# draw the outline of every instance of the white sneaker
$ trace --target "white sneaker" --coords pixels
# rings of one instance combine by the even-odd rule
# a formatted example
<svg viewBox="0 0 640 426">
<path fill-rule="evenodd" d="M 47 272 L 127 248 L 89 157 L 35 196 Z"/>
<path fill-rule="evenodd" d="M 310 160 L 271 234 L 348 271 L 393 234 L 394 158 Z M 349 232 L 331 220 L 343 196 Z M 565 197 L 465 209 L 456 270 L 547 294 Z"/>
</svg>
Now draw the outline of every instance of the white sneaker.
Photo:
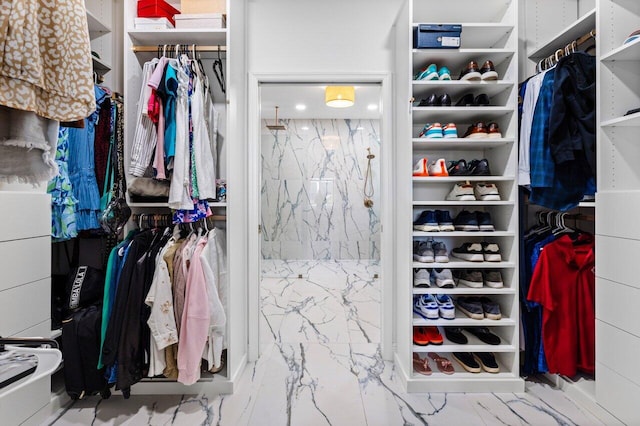
<svg viewBox="0 0 640 426">
<path fill-rule="evenodd" d="M 434 263 L 435 259 L 431 241 L 414 241 L 413 258 L 415 261 L 423 263 Z"/>
<path fill-rule="evenodd" d="M 469 184 L 461 183 L 456 183 L 452 189 L 447 196 L 445 200 L 452 201 L 475 201 L 476 197 L 474 194 L 474 189 L 473 185 Z"/>
<path fill-rule="evenodd" d="M 428 270 L 423 268 L 415 268 L 413 271 L 413 283 L 414 287 L 430 287 L 430 275 Z"/>
<path fill-rule="evenodd" d="M 440 288 L 455 288 L 455 283 L 453 279 L 452 273 L 450 269 L 435 269 L 435 268 L 431 270 L 430 277 L 431 282 L 432 286 L 435 285 Z"/>
<path fill-rule="evenodd" d="M 491 183 L 477 183 L 474 189 L 475 199 L 482 201 L 500 201 L 500 195 L 497 188 L 495 184 Z"/>
</svg>

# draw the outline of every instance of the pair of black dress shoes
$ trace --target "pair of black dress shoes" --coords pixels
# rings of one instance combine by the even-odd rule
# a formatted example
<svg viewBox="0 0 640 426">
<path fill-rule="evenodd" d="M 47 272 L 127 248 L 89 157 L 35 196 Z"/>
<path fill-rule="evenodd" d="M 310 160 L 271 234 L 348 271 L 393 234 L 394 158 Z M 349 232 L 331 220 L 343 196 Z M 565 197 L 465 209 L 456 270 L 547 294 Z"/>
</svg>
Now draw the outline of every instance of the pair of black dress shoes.
<svg viewBox="0 0 640 426">
<path fill-rule="evenodd" d="M 488 95 L 482 94 L 475 96 L 471 93 L 466 93 L 456 104 L 456 106 L 488 106 L 490 102 Z M 421 100 L 418 106 L 423 107 L 448 106 L 452 105 L 451 97 L 447 94 L 438 95 L 434 93 L 425 99 Z"/>
</svg>

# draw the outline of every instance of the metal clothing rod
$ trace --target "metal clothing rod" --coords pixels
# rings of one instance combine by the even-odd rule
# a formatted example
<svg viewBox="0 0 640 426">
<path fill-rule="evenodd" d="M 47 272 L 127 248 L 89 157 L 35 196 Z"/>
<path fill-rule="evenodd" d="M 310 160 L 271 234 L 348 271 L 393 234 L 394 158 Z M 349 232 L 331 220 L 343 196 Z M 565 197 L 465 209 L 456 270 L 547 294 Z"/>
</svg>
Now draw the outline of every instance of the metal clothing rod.
<svg viewBox="0 0 640 426">
<path fill-rule="evenodd" d="M 196 52 L 226 52 L 227 49 L 226 46 L 218 45 L 195 45 Z M 135 45 L 130 48 L 134 52 L 157 52 L 160 46 L 164 45 L 152 45 L 154 46 L 146 45 Z M 179 45 L 184 47 L 191 52 L 192 44 Z M 167 44 L 167 49 L 174 48 L 177 44 Z"/>
</svg>

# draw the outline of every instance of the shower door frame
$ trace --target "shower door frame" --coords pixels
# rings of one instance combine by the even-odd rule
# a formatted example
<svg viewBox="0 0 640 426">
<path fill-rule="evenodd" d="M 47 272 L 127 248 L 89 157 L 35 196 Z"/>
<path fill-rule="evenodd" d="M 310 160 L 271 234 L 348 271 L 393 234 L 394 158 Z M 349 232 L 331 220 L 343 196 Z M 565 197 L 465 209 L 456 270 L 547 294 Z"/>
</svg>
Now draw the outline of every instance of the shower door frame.
<svg viewBox="0 0 640 426">
<path fill-rule="evenodd" d="M 313 84 L 379 84 L 381 89 L 380 126 L 381 143 L 380 148 L 380 213 L 381 217 L 380 238 L 381 325 L 381 345 L 382 355 L 385 360 L 393 361 L 393 352 L 395 312 L 395 268 L 394 253 L 396 253 L 393 232 L 396 214 L 394 209 L 396 196 L 393 191 L 395 176 L 394 163 L 394 147 L 396 142 L 393 138 L 392 77 L 391 73 L 290 73 L 249 73 L 248 78 L 247 130 L 248 132 L 246 156 L 248 187 L 247 197 L 248 207 L 248 233 L 247 274 L 248 294 L 247 306 L 248 322 L 248 361 L 256 361 L 260 354 L 260 327 L 261 237 L 260 231 L 261 217 L 261 145 L 260 84 L 282 84 L 304 83 Z"/>
</svg>

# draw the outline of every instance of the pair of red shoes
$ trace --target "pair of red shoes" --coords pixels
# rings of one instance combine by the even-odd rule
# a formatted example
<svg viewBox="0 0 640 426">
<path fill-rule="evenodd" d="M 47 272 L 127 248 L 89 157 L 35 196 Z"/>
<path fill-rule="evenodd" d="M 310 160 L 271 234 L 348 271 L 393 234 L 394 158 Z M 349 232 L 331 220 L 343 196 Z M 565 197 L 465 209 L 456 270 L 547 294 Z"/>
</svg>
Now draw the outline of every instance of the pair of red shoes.
<svg viewBox="0 0 640 426">
<path fill-rule="evenodd" d="M 439 345 L 443 344 L 443 338 L 436 326 L 419 326 L 413 328 L 413 340 L 414 344 L 421 346 L 425 346 L 429 344 Z"/>
</svg>

